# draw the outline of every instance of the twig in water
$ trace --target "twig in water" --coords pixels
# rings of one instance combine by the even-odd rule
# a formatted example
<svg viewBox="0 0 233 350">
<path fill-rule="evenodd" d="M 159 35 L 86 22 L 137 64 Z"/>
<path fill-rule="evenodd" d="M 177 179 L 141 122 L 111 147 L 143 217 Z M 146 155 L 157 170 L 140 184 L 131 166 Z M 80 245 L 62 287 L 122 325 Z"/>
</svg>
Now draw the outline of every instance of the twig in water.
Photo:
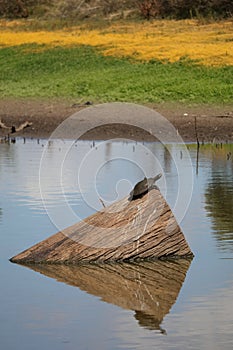
<svg viewBox="0 0 233 350">
<path fill-rule="evenodd" d="M 196 162 L 196 173 L 198 176 L 199 160 L 199 151 L 200 145 L 198 137 L 197 126 L 197 118 L 195 115 L 194 120 L 195 131 L 197 146 Z"/>
<path fill-rule="evenodd" d="M 99 200 L 104 208 L 106 208 L 106 207 L 102 199 L 100 197 Z"/>
<path fill-rule="evenodd" d="M 197 118 L 195 115 L 194 120 L 195 132 L 196 140 L 198 148 L 199 148 L 200 145 L 198 137 L 197 126 Z"/>
</svg>

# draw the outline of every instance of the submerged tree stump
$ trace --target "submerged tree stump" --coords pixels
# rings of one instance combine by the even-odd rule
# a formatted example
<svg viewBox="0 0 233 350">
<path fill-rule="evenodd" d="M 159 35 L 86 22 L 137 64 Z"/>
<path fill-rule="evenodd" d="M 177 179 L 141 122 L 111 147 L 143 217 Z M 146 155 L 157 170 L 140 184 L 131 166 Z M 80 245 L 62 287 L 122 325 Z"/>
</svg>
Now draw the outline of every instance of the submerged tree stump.
<svg viewBox="0 0 233 350">
<path fill-rule="evenodd" d="M 178 224 L 171 210 L 158 189 L 154 188 L 146 194 L 140 198 L 133 200 L 125 198 L 96 213 L 82 221 L 59 232 L 10 259 L 12 262 L 21 263 L 70 263 L 74 264 L 87 263 L 121 261 L 130 261 L 171 257 L 188 257 L 193 255 Z"/>
</svg>

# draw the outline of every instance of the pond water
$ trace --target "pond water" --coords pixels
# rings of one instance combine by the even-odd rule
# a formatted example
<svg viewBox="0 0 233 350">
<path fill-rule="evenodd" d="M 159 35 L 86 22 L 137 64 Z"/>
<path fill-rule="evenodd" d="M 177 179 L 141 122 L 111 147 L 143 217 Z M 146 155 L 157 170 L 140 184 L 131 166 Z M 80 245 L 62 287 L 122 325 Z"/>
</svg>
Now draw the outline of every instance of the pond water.
<svg viewBox="0 0 233 350">
<path fill-rule="evenodd" d="M 157 143 L 144 144 L 126 141 L 111 142 L 67 141 L 51 141 L 48 145 L 45 140 L 38 141 L 17 139 L 15 143 L 0 143 L 0 261 L 1 299 L 0 328 L 1 350 L 25 349 L 84 349 L 178 349 L 233 349 L 233 145 L 201 145 L 197 164 L 196 145 L 187 145 L 191 161 L 183 149 L 178 145 L 163 146 Z M 162 171 L 163 176 L 158 184 L 164 196 L 179 219 L 183 232 L 195 256 L 192 261 L 146 263 L 83 267 L 37 266 L 30 268 L 10 263 L 9 258 L 65 227 L 95 212 L 102 207 L 101 198 L 104 203 L 108 204 L 128 194 L 132 186 L 145 175 L 149 176 Z M 185 204 L 182 215 L 176 207 L 179 200 Z M 62 158 L 63 166 L 61 171 L 59 163 Z M 181 192 L 181 199 L 177 199 Z"/>
</svg>

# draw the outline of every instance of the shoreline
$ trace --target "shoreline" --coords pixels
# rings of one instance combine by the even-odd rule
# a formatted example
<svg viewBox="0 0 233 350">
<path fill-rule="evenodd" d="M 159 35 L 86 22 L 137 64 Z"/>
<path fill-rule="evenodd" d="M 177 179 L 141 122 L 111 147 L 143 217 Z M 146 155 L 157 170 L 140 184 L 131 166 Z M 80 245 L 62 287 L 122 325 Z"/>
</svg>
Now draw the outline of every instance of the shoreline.
<svg viewBox="0 0 233 350">
<path fill-rule="evenodd" d="M 8 134 L 10 138 L 19 137 L 40 139 L 38 138 L 48 139 L 59 124 L 63 122 L 68 117 L 84 108 L 88 108 L 85 103 L 79 104 L 69 100 L 54 100 L 4 99 L 0 101 L 0 138 L 5 138 Z M 168 121 L 172 123 L 184 142 L 197 142 L 196 131 L 200 143 L 213 142 L 233 142 L 233 105 L 213 106 L 200 105 L 194 106 L 185 106 L 184 104 L 172 103 L 165 103 L 163 104 L 145 105 L 155 110 L 165 117 Z M 130 138 L 137 141 L 155 141 L 154 136 L 141 129 L 123 124 L 117 124 L 114 119 L 109 116 L 106 120 L 106 125 L 93 129 L 85 120 L 81 120 L 82 123 L 87 123 L 87 129 L 91 130 L 80 138 L 86 140 L 105 140 L 115 138 Z M 12 127 L 23 129 L 12 133 Z M 195 131 L 195 117 L 197 124 L 197 128 Z M 23 125 L 29 123 L 25 129 Z"/>
</svg>

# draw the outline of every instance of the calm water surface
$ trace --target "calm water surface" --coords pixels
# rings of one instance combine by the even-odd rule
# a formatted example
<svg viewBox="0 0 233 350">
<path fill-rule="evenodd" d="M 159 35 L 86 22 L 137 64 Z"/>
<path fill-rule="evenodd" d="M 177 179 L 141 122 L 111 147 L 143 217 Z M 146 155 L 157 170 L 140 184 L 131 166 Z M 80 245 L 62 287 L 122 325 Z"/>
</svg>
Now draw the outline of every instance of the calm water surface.
<svg viewBox="0 0 233 350">
<path fill-rule="evenodd" d="M 166 148 L 156 143 L 141 144 L 132 142 L 84 142 L 52 141 L 44 158 L 41 185 L 47 212 L 41 199 L 39 183 L 39 171 L 42 154 L 46 146 L 46 140 L 41 142 L 17 140 L 15 144 L 0 144 L 0 277 L 1 283 L 0 342 L 2 350 L 25 349 L 82 349 L 224 349 L 233 349 L 233 145 L 220 146 L 206 145 L 201 147 L 197 165 L 195 145 L 188 145 L 191 158 L 191 168 L 179 146 L 170 145 Z M 185 182 L 179 185 L 178 174 L 180 170 L 188 177 L 193 169 L 194 183 L 192 198 L 186 214 L 180 225 L 195 256 L 191 264 L 187 261 L 113 265 L 98 267 L 41 266 L 29 268 L 10 263 L 8 259 L 26 248 L 56 232 L 61 226 L 65 227 L 95 212 L 101 208 L 100 197 L 107 204 L 126 195 L 137 181 L 143 177 L 142 169 L 136 164 L 139 158 L 148 177 L 162 170 L 164 174 L 159 186 L 170 205 L 174 209 L 179 186 L 186 186 Z M 58 157 L 64 158 L 62 172 L 58 165 Z M 62 180 L 60 184 L 55 179 L 60 171 Z M 154 162 L 153 155 L 158 161 Z"/>
</svg>

